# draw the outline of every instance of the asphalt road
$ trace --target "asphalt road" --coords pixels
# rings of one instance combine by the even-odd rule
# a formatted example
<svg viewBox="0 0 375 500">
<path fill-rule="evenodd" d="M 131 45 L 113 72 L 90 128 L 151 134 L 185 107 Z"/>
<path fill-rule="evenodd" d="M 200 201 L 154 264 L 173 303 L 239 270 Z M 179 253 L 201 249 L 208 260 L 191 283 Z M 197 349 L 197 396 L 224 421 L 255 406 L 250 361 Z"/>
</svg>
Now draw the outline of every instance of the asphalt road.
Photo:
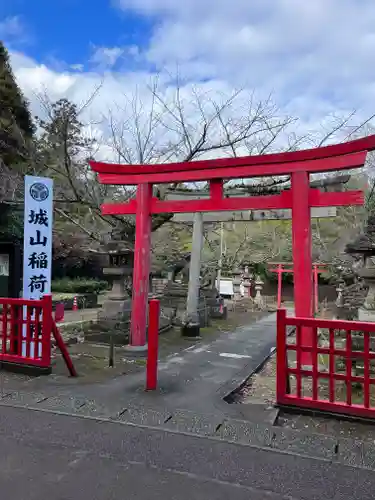
<svg viewBox="0 0 375 500">
<path fill-rule="evenodd" d="M 24 409 L 0 407 L 0 498 L 16 500 L 136 500 L 268 500 L 294 499 L 319 500 L 369 500 L 374 498 L 375 484 L 375 472 L 308 458 L 198 437 L 134 426 L 103 422 Z"/>
</svg>

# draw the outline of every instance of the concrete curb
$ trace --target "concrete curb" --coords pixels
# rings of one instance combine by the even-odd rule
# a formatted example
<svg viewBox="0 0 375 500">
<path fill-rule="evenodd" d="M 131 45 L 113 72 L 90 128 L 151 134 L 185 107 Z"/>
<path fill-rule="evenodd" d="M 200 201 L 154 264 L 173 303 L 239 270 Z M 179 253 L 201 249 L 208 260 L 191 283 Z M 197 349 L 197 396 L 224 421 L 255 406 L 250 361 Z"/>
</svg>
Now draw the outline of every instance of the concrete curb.
<svg viewBox="0 0 375 500">
<path fill-rule="evenodd" d="M 42 393 L 24 393 L 13 391 L 8 391 L 1 396 L 0 405 L 28 410 L 45 412 L 60 415 L 95 420 L 101 422 L 141 427 L 172 433 L 176 433 L 227 442 L 243 446 L 248 446 L 279 453 L 296 455 L 340 464 L 357 468 L 375 470 L 375 448 L 372 442 L 361 441 L 345 438 L 338 438 L 288 429 L 236 419 L 227 418 L 223 419 L 222 415 L 214 414 L 199 414 L 181 409 L 151 408 L 128 406 L 124 408 L 118 407 L 109 408 L 92 400 L 81 398 L 47 396 Z"/>
</svg>

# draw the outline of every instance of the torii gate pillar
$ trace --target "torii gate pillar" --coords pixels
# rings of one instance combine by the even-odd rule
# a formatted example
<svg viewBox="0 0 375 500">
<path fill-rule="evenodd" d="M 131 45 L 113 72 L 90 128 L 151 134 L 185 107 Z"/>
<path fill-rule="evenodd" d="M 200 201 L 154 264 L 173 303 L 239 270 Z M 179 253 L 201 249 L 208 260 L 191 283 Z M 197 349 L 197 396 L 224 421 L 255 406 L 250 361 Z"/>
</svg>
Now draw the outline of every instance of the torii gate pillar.
<svg viewBox="0 0 375 500">
<path fill-rule="evenodd" d="M 136 228 L 133 279 L 131 321 L 129 348 L 133 350 L 144 350 L 146 345 L 146 331 L 148 307 L 149 282 L 150 266 L 151 234 L 151 211 L 152 185 L 148 183 L 138 184 L 136 199 L 137 204 L 136 215 Z"/>
<path fill-rule="evenodd" d="M 312 247 L 311 224 L 311 212 L 309 200 L 310 187 L 309 180 L 309 173 L 303 171 L 293 173 L 291 177 L 292 197 L 292 243 L 294 270 L 294 293 L 295 315 L 298 317 L 303 317 L 307 318 L 312 316 L 313 305 L 312 301 L 313 293 L 312 275 L 311 271 L 312 267 Z M 302 334 L 303 345 L 309 348 L 312 344 L 312 329 L 304 328 Z M 311 365 L 311 354 L 308 352 L 301 352 L 301 361 L 303 365 Z"/>
<path fill-rule="evenodd" d="M 309 187 L 309 174 L 306 172 L 297 172 L 292 174 L 292 241 L 294 268 L 294 295 L 299 298 L 295 303 L 295 312 L 297 317 L 312 317 L 312 275 L 311 271 L 312 267 L 312 251 L 311 220 L 309 198 L 310 185 Z"/>
</svg>

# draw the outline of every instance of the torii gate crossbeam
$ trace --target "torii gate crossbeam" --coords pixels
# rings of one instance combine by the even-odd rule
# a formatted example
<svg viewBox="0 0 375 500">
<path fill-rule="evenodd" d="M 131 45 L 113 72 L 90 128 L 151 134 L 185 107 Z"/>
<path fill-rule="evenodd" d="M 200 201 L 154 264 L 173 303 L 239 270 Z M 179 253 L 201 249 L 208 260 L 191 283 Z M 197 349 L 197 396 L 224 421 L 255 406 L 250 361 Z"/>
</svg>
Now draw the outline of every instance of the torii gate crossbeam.
<svg viewBox="0 0 375 500">
<path fill-rule="evenodd" d="M 104 184 L 117 185 L 137 185 L 136 198 L 126 203 L 107 203 L 102 206 L 102 215 L 136 214 L 136 233 L 134 263 L 131 328 L 131 345 L 138 349 L 146 345 L 146 325 L 150 262 L 151 215 L 164 212 L 184 213 L 219 211 L 285 209 L 292 209 L 292 220 L 295 312 L 298 317 L 311 317 L 313 292 L 311 271 L 312 261 L 311 223 L 310 212 L 311 207 L 363 205 L 363 193 L 359 191 L 335 192 L 321 192 L 317 189 L 309 188 L 309 174 L 314 173 L 360 168 L 364 165 L 368 152 L 375 150 L 375 135 L 346 143 L 301 151 L 267 155 L 154 165 L 120 165 L 90 161 L 91 169 L 98 173 L 99 181 Z M 223 179 L 247 178 L 279 175 L 291 175 L 291 189 L 275 195 L 232 198 L 225 198 L 223 190 Z M 160 183 L 172 183 L 202 181 L 210 181 L 210 199 L 181 201 L 177 200 L 162 201 L 152 196 L 152 185 Z M 306 330 L 303 334 L 303 344 L 309 346 L 311 341 L 310 333 Z M 304 361 L 309 361 L 307 353 Z"/>
</svg>

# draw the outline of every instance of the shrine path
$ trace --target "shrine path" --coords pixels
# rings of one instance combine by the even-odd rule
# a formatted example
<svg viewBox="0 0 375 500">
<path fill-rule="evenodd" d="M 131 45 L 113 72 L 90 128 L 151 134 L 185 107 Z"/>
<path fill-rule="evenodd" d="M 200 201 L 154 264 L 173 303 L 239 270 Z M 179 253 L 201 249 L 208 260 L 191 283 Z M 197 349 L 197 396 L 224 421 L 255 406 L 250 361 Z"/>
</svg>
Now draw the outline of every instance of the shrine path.
<svg viewBox="0 0 375 500">
<path fill-rule="evenodd" d="M 51 403 L 54 408 L 59 409 L 58 399 L 73 400 L 108 409 L 107 413 L 131 406 L 157 408 L 168 411 L 175 410 L 187 410 L 199 413 L 214 414 L 221 418 L 228 416 L 239 416 L 240 407 L 249 405 L 230 405 L 223 399 L 238 387 L 259 368 L 275 349 L 276 341 L 276 313 L 271 313 L 251 324 L 239 326 L 230 331 L 224 331 L 208 340 L 204 339 L 192 345 L 187 341 L 186 348 L 178 353 L 170 355 L 158 363 L 158 389 L 153 392 L 145 392 L 145 370 L 143 369 L 121 376 L 90 384 L 86 384 L 79 379 L 71 380 L 59 377 L 40 377 L 21 384 L 12 377 L 3 379 L 3 390 L 27 391 L 32 399 L 33 392 L 37 401 L 42 394 L 46 404 Z"/>
<path fill-rule="evenodd" d="M 161 405 L 167 408 L 176 408 L 208 413 L 218 412 L 224 414 L 230 411 L 229 405 L 222 400 L 245 381 L 269 356 L 275 348 L 276 342 L 276 314 L 272 313 L 247 326 L 236 327 L 232 332 L 224 332 L 210 342 L 204 340 L 187 348 L 178 354 L 169 356 L 163 362 L 159 363 L 158 384 L 158 390 L 153 393 L 144 393 L 145 373 L 136 374 L 129 377 L 115 379 L 105 384 L 105 397 L 114 400 L 120 397 L 124 402 Z"/>
</svg>

